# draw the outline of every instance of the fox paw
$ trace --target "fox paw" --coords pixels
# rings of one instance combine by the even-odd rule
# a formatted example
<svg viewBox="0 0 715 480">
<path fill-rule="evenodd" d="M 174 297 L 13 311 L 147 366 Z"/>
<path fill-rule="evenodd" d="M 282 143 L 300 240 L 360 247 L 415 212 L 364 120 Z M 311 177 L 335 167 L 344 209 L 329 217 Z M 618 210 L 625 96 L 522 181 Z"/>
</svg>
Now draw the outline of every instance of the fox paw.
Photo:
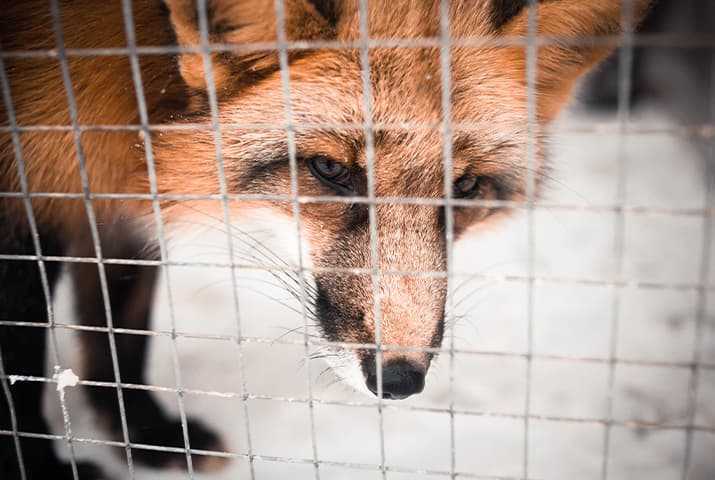
<svg viewBox="0 0 715 480">
<path fill-rule="evenodd" d="M 27 480 L 43 480 L 47 479 L 66 480 L 74 480 L 74 474 L 71 464 L 67 463 L 61 463 L 53 457 L 51 460 L 41 465 L 25 465 L 25 472 Z M 100 468 L 93 464 L 88 462 L 76 462 L 78 478 L 78 480 L 110 480 L 111 478 L 103 472 Z M 21 480 L 22 476 L 16 464 L 6 476 L 0 475 L 3 479 L 12 480 Z"/>
<path fill-rule="evenodd" d="M 173 419 L 145 428 L 136 428 L 130 436 L 133 443 L 164 447 L 178 448 L 183 450 L 185 446 L 183 430 L 179 419 Z M 136 461 L 154 468 L 174 468 L 187 470 L 186 456 L 184 452 L 170 451 L 162 451 L 144 448 L 133 448 L 132 455 Z M 187 429 L 191 450 L 226 451 L 219 436 L 200 422 L 192 420 L 187 420 Z M 211 471 L 223 467 L 227 462 L 229 458 L 216 456 L 193 454 L 191 458 L 193 469 L 201 471 Z"/>
<path fill-rule="evenodd" d="M 110 480 L 111 477 L 107 476 L 99 467 L 89 462 L 76 462 L 78 477 L 79 480 Z M 59 480 L 73 480 L 74 476 L 71 464 L 62 464 L 57 471 L 53 471 L 51 476 L 44 477 L 37 477 L 40 478 L 55 478 Z"/>
</svg>

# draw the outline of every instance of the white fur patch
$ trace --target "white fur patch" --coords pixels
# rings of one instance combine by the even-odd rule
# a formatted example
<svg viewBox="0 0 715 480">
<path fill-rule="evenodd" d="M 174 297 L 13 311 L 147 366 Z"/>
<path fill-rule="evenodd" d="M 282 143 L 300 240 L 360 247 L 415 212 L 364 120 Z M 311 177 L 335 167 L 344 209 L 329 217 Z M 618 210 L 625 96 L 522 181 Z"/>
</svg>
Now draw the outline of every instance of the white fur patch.
<svg viewBox="0 0 715 480">
<path fill-rule="evenodd" d="M 327 356 L 326 361 L 334 372 L 341 380 L 345 384 L 358 392 L 374 398 L 374 394 L 367 388 L 365 378 L 358 360 L 354 354 L 341 349 L 330 349 L 337 356 Z"/>
<path fill-rule="evenodd" d="M 306 234 L 302 236 L 299 249 L 296 225 L 292 217 L 277 213 L 273 210 L 266 208 L 253 210 L 231 218 L 231 240 L 234 253 L 234 260 L 236 264 L 283 266 L 288 270 L 295 271 L 300 266 L 310 269 L 313 264 L 310 254 L 310 245 Z M 167 225 L 166 232 L 171 261 L 230 263 L 225 224 L 221 212 L 209 215 L 199 212 L 194 212 Z M 353 353 L 341 349 L 326 347 L 314 347 L 329 354 L 325 359 L 333 372 L 348 386 L 369 396 L 374 397 L 365 384 L 365 379 L 358 360 Z M 306 292 L 315 291 L 314 277 L 310 271 L 303 271 Z M 317 320 L 308 316 L 308 335 L 312 338 L 318 335 Z M 293 272 L 292 277 L 297 280 L 290 285 L 294 293 L 300 295 L 300 283 Z M 298 312 L 302 311 L 301 301 L 291 297 L 288 301 Z M 289 324 L 299 328 L 303 322 L 302 316 L 296 314 Z M 315 306 L 312 297 L 307 294 L 306 308 L 313 311 Z M 275 324 L 285 323 L 276 319 Z M 295 333 L 302 336 L 302 329 Z M 302 251 L 302 259 L 297 253 Z"/>
</svg>

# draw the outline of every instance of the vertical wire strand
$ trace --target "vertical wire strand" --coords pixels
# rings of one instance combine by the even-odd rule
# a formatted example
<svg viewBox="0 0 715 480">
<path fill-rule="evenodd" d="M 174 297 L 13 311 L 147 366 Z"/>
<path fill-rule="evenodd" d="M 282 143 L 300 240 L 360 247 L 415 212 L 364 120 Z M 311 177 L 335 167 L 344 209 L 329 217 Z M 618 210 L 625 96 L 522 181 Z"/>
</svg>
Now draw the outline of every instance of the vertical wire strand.
<svg viewBox="0 0 715 480">
<path fill-rule="evenodd" d="M 152 200 L 152 208 L 158 236 L 162 272 L 164 276 L 171 329 L 172 359 L 177 390 L 177 398 L 188 472 L 192 480 L 194 476 L 188 427 L 185 410 L 183 384 L 176 340 L 176 321 L 169 269 L 167 264 L 168 254 L 162 214 L 158 196 L 158 187 L 149 122 L 148 113 L 137 51 L 137 47 L 131 0 L 122 0 L 122 9 L 127 46 L 129 50 L 129 58 L 141 127 L 147 165 L 147 172 Z"/>
<path fill-rule="evenodd" d="M 700 288 L 698 292 L 696 311 L 696 319 L 693 346 L 693 354 L 688 394 L 688 405 L 687 424 L 683 462 L 681 470 L 681 480 L 689 480 L 692 458 L 692 451 L 695 443 L 694 428 L 697 412 L 697 406 L 700 374 L 702 358 L 704 330 L 707 319 L 707 286 L 710 276 L 710 258 L 713 246 L 713 214 L 711 210 L 715 204 L 715 137 L 710 142 L 710 159 L 705 160 L 705 204 L 703 220 L 703 230 L 701 258 L 701 265 L 699 275 Z M 711 120 L 715 124 L 715 48 L 711 60 L 711 86 L 710 90 L 711 102 L 710 110 Z"/>
<path fill-rule="evenodd" d="M 454 225 L 452 197 L 453 174 L 452 157 L 451 95 L 452 91 L 451 64 L 451 44 L 449 0 L 441 0 L 439 13 L 440 19 L 440 69 L 441 73 L 442 143 L 442 150 L 444 170 L 444 199 L 446 263 L 448 291 L 452 281 L 453 261 Z M 455 328 L 454 324 L 450 330 L 449 341 L 449 384 L 448 388 L 449 406 L 450 440 L 450 475 L 453 480 L 456 478 L 456 443 L 454 406 L 455 354 Z M 448 293 L 447 302 L 447 311 L 453 312 L 454 306 L 454 296 Z"/>
<path fill-rule="evenodd" d="M 285 27 L 285 15 L 284 0 L 274 0 L 277 25 L 277 38 L 279 46 L 279 60 L 286 126 L 291 187 L 292 211 L 295 223 L 298 252 L 301 314 L 303 321 L 303 339 L 307 380 L 309 415 L 311 434 L 311 441 L 315 480 L 320 479 L 314 409 L 309 342 L 307 292 L 305 282 L 305 274 L 303 252 L 303 243 L 301 229 L 301 212 L 298 200 L 299 190 L 295 130 L 293 119 L 290 86 L 290 78 L 288 52 L 286 47 L 287 39 Z"/>
<path fill-rule="evenodd" d="M 115 378 L 121 425 L 127 463 L 131 479 L 135 477 L 126 417 L 126 412 L 121 384 L 121 379 L 119 367 L 109 293 L 105 268 L 95 211 L 92 201 L 86 165 L 86 159 L 79 124 L 79 120 L 67 56 L 65 51 L 61 17 L 58 0 L 50 0 L 50 6 L 55 34 L 58 61 L 60 66 L 64 89 L 71 119 L 73 138 L 79 167 L 84 203 L 96 258 L 101 291 L 104 304 L 105 319 L 107 324 L 113 372 Z"/>
<path fill-rule="evenodd" d="M 614 230 L 613 256 L 615 260 L 614 271 L 614 284 L 611 289 L 612 295 L 607 384 L 606 413 L 603 436 L 603 449 L 601 469 L 601 480 L 607 480 L 609 463 L 614 397 L 617 352 L 620 327 L 620 312 L 622 301 L 622 285 L 625 254 L 626 216 L 628 170 L 627 147 L 627 126 L 630 120 L 630 99 L 632 90 L 634 5 L 632 0 L 625 0 L 622 6 L 621 19 L 621 44 L 619 52 L 618 79 L 618 108 L 617 113 L 619 128 L 617 157 L 618 167 L 616 199 L 617 209 Z"/>
<path fill-rule="evenodd" d="M 535 235 L 534 214 L 536 190 L 536 179 L 535 174 L 536 164 L 537 136 L 536 86 L 538 70 L 538 48 L 537 44 L 538 36 L 538 5 L 537 0 L 528 0 L 526 8 L 527 17 L 526 58 L 527 112 L 526 131 L 527 135 L 526 150 L 527 191 L 528 251 L 527 280 L 527 343 L 525 376 L 524 423 L 523 453 L 522 464 L 523 478 L 529 478 L 529 447 L 530 425 L 529 421 L 531 404 L 532 380 L 533 326 L 534 306 L 535 262 Z"/>
<path fill-rule="evenodd" d="M 60 368 L 61 362 L 55 326 L 54 310 L 52 302 L 51 287 L 48 280 L 38 226 L 30 197 L 30 192 L 26 174 L 26 170 L 15 111 L 4 61 L 0 57 L 0 81 L 2 85 L 2 92 L 8 119 L 12 131 L 11 134 L 15 156 L 16 165 L 22 193 L 24 206 L 35 253 L 38 258 L 36 262 L 39 270 L 42 289 L 45 300 L 53 361 L 55 368 Z M 77 480 L 77 465 L 71 430 L 71 421 L 65 397 L 60 391 L 59 400 L 64 422 L 65 436 L 70 456 L 70 462 L 74 479 Z"/>
<path fill-rule="evenodd" d="M 8 403 L 8 408 L 10 416 L 12 434 L 18 463 L 18 467 L 20 471 L 20 476 L 21 480 L 27 480 L 27 476 L 25 468 L 24 459 L 18 433 L 19 431 L 16 412 L 8 383 L 7 376 L 4 366 L 2 349 L 0 344 L 0 383 L 2 386 L 3 392 Z"/>
<path fill-rule="evenodd" d="M 54 373 L 53 378 L 56 378 L 58 382 L 58 386 L 57 391 L 60 404 L 63 421 L 63 425 L 65 432 L 65 439 L 68 445 L 70 456 L 70 465 L 72 472 L 73 480 L 78 480 L 78 471 L 74 448 L 72 433 L 71 421 L 65 395 L 65 387 L 59 386 L 59 376 L 61 372 L 61 368 L 59 364 L 55 362 L 54 369 Z M 51 327 L 50 331 L 54 342 L 56 342 L 55 333 Z"/>
<path fill-rule="evenodd" d="M 236 272 L 235 252 L 232 235 L 232 225 L 228 203 L 228 190 L 225 173 L 221 129 L 218 108 L 218 104 L 211 57 L 208 20 L 206 0 L 196 0 L 196 5 L 199 23 L 200 44 L 211 117 L 211 126 L 214 137 L 217 170 L 219 175 L 219 183 L 222 206 L 223 220 L 226 227 L 227 244 L 230 264 L 231 282 L 237 333 L 237 344 L 239 364 L 239 380 L 241 384 L 244 421 L 246 431 L 247 451 L 249 462 L 249 468 L 251 479 L 255 479 L 255 471 L 247 396 L 248 392 L 245 377 L 240 310 Z"/>
<path fill-rule="evenodd" d="M 374 323 L 375 337 L 375 352 L 377 395 L 377 404 L 379 428 L 380 468 L 383 480 L 387 479 L 387 472 L 385 462 L 385 445 L 383 403 L 383 391 L 381 314 L 379 284 L 378 227 L 376 203 L 374 129 L 372 115 L 372 87 L 371 83 L 369 49 L 368 45 L 369 37 L 369 21 L 367 0 L 358 0 L 359 29 L 359 51 L 363 92 L 364 125 L 369 223 L 369 230 Z"/>
</svg>

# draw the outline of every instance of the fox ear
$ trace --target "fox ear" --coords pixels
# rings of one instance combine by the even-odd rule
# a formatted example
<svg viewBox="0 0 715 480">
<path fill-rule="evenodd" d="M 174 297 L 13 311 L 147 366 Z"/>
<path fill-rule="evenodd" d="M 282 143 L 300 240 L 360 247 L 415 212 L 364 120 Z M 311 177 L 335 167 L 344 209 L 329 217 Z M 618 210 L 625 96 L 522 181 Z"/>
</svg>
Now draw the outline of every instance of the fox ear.
<svg viewBox="0 0 715 480">
<path fill-rule="evenodd" d="M 613 45 L 607 45 L 603 37 L 618 35 L 623 31 L 624 19 L 628 19 L 628 29 L 635 29 L 647 10 L 652 0 L 546 0 L 536 4 L 535 24 L 538 37 L 546 37 L 547 44 L 538 47 L 536 84 L 538 100 L 538 114 L 541 119 L 549 120 L 556 116 L 567 100 L 574 85 L 586 72 L 603 59 L 614 49 Z M 529 8 L 523 8 L 497 30 L 499 34 L 510 37 L 528 37 L 530 18 Z M 517 57 L 511 59 L 520 66 L 519 70 L 526 82 L 526 47 L 509 49 L 511 54 Z"/>
<path fill-rule="evenodd" d="M 240 45 L 277 42 L 277 20 L 273 2 L 268 0 L 205 0 L 209 43 L 238 46 L 235 50 L 211 53 L 212 72 L 217 93 L 221 95 L 235 87 L 256 81 L 279 68 L 278 54 L 275 48 L 264 50 L 241 49 Z M 312 2 L 305 0 L 284 0 L 284 10 L 286 38 L 290 40 L 304 40 L 327 39 L 333 34 L 333 27 Z M 201 36 L 197 0 L 164 0 L 169 9 L 171 22 L 179 47 L 201 47 Z M 194 52 L 181 54 L 178 61 L 181 75 L 189 86 L 198 90 L 206 90 L 206 81 L 203 54 Z"/>
</svg>

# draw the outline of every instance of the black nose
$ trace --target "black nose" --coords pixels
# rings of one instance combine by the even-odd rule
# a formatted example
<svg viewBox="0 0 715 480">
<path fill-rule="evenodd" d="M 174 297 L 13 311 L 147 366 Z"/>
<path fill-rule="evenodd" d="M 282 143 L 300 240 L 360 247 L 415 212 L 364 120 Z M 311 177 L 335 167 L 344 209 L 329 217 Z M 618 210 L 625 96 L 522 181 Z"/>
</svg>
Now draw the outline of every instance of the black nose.
<svg viewBox="0 0 715 480">
<path fill-rule="evenodd" d="M 398 400 L 406 398 L 413 394 L 420 393 L 424 389 L 425 377 L 423 370 L 409 361 L 400 359 L 387 362 L 383 365 L 382 374 L 382 390 L 383 398 L 387 399 Z M 378 394 L 377 381 L 377 376 L 374 372 L 375 368 L 373 365 L 370 372 L 367 376 L 366 385 L 371 392 L 376 395 Z"/>
</svg>

